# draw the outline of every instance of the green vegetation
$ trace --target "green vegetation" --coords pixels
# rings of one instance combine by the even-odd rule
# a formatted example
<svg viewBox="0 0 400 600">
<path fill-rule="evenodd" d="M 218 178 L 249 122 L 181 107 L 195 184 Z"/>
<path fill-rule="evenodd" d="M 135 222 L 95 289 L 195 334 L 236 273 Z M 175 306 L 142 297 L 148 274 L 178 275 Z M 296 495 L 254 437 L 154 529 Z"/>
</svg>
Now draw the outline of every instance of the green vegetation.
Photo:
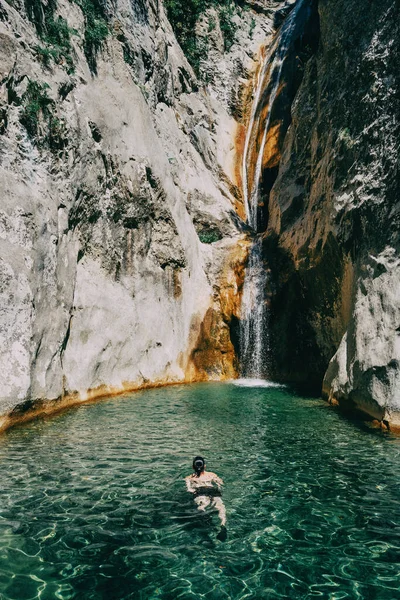
<svg viewBox="0 0 400 600">
<path fill-rule="evenodd" d="M 85 20 L 85 29 L 84 52 L 90 69 L 93 73 L 97 73 L 97 55 L 109 33 L 106 6 L 101 0 L 74 0 L 82 10 Z"/>
<path fill-rule="evenodd" d="M 251 19 L 249 31 L 249 35 L 250 39 L 253 39 L 253 35 L 256 24 L 254 17 L 251 18 Z"/>
<path fill-rule="evenodd" d="M 222 237 L 219 231 L 217 230 L 201 229 L 203 230 L 197 231 L 199 239 L 202 243 L 209 244 L 213 243 L 220 240 Z"/>
<path fill-rule="evenodd" d="M 69 27 L 67 21 L 61 16 L 55 17 L 57 5 L 57 0 L 24 0 L 28 17 L 35 26 L 39 37 L 45 45 L 36 47 L 35 49 L 39 58 L 47 68 L 53 60 L 56 64 L 64 64 L 68 74 L 73 74 L 74 68 L 72 55 L 71 36 L 78 33 Z M 107 18 L 106 5 L 100 0 L 72 0 L 81 8 L 85 21 L 84 51 L 90 70 L 96 74 L 97 68 L 96 59 L 97 55 L 109 33 Z"/>
<path fill-rule="evenodd" d="M 26 129 L 28 133 L 31 137 L 35 137 L 38 135 L 38 131 L 40 119 L 42 117 L 47 120 L 51 119 L 52 113 L 51 109 L 54 104 L 53 100 L 47 95 L 48 84 L 43 84 L 36 81 L 29 81 L 27 88 L 21 99 L 22 106 L 23 106 L 20 117 L 20 121 Z"/>
<path fill-rule="evenodd" d="M 1 108 L 0 111 L 0 135 L 2 135 L 6 132 L 8 124 L 8 116 L 6 108 Z"/>
<path fill-rule="evenodd" d="M 54 151 L 64 148 L 66 144 L 65 127 L 65 121 L 55 116 L 53 112 L 55 104 L 53 100 L 48 96 L 48 84 L 32 80 L 28 84 L 25 92 L 20 100 L 22 107 L 20 115 L 20 122 L 25 128 L 30 137 L 42 145 L 47 143 L 50 149 Z M 41 136 L 40 125 L 41 121 L 47 125 L 47 130 L 45 134 Z"/>
<path fill-rule="evenodd" d="M 350 148 L 354 146 L 355 142 L 351 135 L 350 129 L 349 128 L 345 128 L 340 130 L 338 136 L 338 140 L 343 144 L 345 148 Z"/>
<path fill-rule="evenodd" d="M 235 14 L 235 4 L 228 3 L 220 8 L 219 13 L 220 23 L 220 27 L 224 37 L 224 45 L 225 51 L 229 51 L 233 44 L 237 26 L 232 19 Z"/>
<path fill-rule="evenodd" d="M 212 17 L 211 16 L 209 20 L 208 31 L 211 32 L 216 29 L 216 22 L 214 18 Z"/>
<path fill-rule="evenodd" d="M 197 19 L 206 8 L 207 0 L 165 0 L 165 5 L 168 17 L 177 38 L 190 63 L 197 72 L 200 58 L 196 44 L 195 27 Z"/>
<path fill-rule="evenodd" d="M 55 115 L 50 115 L 48 123 L 49 127 L 47 140 L 49 145 L 50 149 L 54 151 L 61 150 L 67 145 L 66 132 L 66 128 L 65 121 L 54 116 Z"/>
<path fill-rule="evenodd" d="M 229 50 L 233 43 L 235 34 L 237 27 L 231 18 L 236 14 L 237 6 L 236 2 L 231 0 L 165 0 L 165 4 L 168 17 L 177 38 L 186 56 L 197 74 L 199 73 L 199 68 L 201 57 L 204 56 L 204 40 L 197 40 L 195 33 L 195 27 L 198 19 L 208 8 L 213 7 L 218 11 L 221 29 L 224 36 L 224 40 L 225 50 Z M 211 20 L 209 26 L 209 32 L 213 30 L 216 24 Z"/>
<path fill-rule="evenodd" d="M 118 23 L 116 27 L 114 24 L 114 29 L 117 33 L 116 37 L 118 41 L 120 41 L 122 45 L 123 54 L 124 62 L 134 69 L 136 63 L 135 60 L 135 55 L 130 47 L 127 39 L 123 31 L 119 26 Z"/>
<path fill-rule="evenodd" d="M 74 70 L 72 54 L 71 35 L 77 32 L 70 28 L 67 22 L 63 17 L 59 16 L 55 18 L 55 13 L 57 6 L 56 0 L 49 0 L 46 4 L 39 0 L 25 0 L 25 6 L 28 17 L 35 26 L 39 37 L 45 45 L 44 47 L 38 45 L 35 49 L 39 58 L 47 68 L 50 66 L 52 60 L 57 64 L 62 64 L 70 75 Z"/>
</svg>

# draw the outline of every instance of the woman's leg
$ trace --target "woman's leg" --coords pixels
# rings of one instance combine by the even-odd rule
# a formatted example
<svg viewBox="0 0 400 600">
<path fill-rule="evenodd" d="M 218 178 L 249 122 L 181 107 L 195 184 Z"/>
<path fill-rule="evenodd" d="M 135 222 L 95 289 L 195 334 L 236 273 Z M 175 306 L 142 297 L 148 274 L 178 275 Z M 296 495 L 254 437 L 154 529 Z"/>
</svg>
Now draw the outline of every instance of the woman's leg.
<svg viewBox="0 0 400 600">
<path fill-rule="evenodd" d="M 221 497 L 214 497 L 213 500 L 213 505 L 217 510 L 221 521 L 221 525 L 224 526 L 226 525 L 226 509 Z"/>
</svg>

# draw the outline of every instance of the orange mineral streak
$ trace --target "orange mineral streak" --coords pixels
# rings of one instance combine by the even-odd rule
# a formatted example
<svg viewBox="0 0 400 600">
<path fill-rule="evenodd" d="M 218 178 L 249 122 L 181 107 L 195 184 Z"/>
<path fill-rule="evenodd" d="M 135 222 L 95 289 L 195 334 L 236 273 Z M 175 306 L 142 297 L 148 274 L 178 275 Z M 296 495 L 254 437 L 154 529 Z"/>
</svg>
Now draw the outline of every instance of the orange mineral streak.
<svg viewBox="0 0 400 600">
<path fill-rule="evenodd" d="M 198 317 L 194 317 L 193 330 L 198 332 L 197 337 L 190 355 L 186 371 L 186 380 L 193 381 L 220 380 L 228 380 L 238 377 L 238 367 L 236 354 L 230 337 L 230 327 L 233 317 L 239 317 L 240 311 L 241 296 L 244 278 L 244 267 L 248 251 L 249 241 L 243 238 L 234 248 L 226 264 L 219 283 L 219 288 L 213 304 L 207 311 L 199 326 Z"/>
<path fill-rule="evenodd" d="M 261 109 L 258 117 L 255 121 L 249 150 L 248 161 L 248 175 L 250 183 L 254 181 L 255 171 L 255 167 L 260 150 L 264 133 L 263 126 L 267 120 L 270 109 L 269 104 L 264 104 Z M 281 142 L 281 129 L 282 121 L 280 120 L 274 123 L 270 123 L 264 148 L 262 162 L 262 168 L 266 169 L 274 167 L 278 165 L 281 159 L 281 152 L 280 148 Z M 285 84 L 281 84 L 275 99 L 279 96 Z M 266 88 L 268 84 L 269 71 L 264 82 Z"/>
<path fill-rule="evenodd" d="M 265 47 L 261 46 L 259 52 L 259 57 L 252 77 L 250 77 L 242 93 L 243 102 L 242 109 L 242 123 L 238 123 L 235 139 L 236 158 L 234 171 L 237 187 L 242 190 L 242 199 L 240 208 L 236 210 L 238 214 L 244 221 L 247 217 L 243 203 L 243 157 L 245 150 L 246 135 L 250 124 L 254 95 L 266 51 Z M 247 163 L 249 172 L 248 175 L 248 192 L 251 193 L 251 187 L 249 183 L 254 177 L 255 162 L 254 157 L 254 147 L 259 128 L 259 117 L 256 116 L 252 130 Z M 268 73 L 263 81 L 268 82 Z"/>
<path fill-rule="evenodd" d="M 263 169 L 267 169 L 272 168 L 280 164 L 281 156 L 279 145 L 280 136 L 281 122 L 279 122 L 275 125 L 270 127 L 269 130 L 264 150 L 262 162 Z"/>
<path fill-rule="evenodd" d="M 246 130 L 243 124 L 238 123 L 236 133 L 234 140 L 235 151 L 234 168 L 233 174 L 236 187 L 239 193 L 235 195 L 235 211 L 242 220 L 246 221 L 246 211 L 244 205 L 244 199 L 242 191 L 243 190 L 242 167 L 242 157 L 244 149 L 246 134 Z"/>
</svg>

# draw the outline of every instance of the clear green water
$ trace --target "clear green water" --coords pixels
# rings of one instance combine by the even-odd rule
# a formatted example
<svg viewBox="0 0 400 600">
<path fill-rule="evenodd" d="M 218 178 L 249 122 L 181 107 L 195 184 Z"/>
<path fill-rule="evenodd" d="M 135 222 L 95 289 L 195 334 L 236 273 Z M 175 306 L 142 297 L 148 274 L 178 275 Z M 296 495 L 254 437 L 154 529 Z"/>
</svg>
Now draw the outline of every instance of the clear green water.
<svg viewBox="0 0 400 600">
<path fill-rule="evenodd" d="M 74 409 L 52 419 L 37 421 L 4 434 L 0 439 L 1 488 L 0 495 L 0 599 L 170 599 L 313 598 L 337 600 L 344 598 L 400 599 L 400 440 L 393 435 L 366 429 L 341 417 L 321 401 L 300 397 L 284 389 L 248 388 L 225 384 L 206 384 L 151 390 Z M 206 455 L 209 470 L 215 470 L 227 482 L 224 496 L 228 517 L 228 541 L 217 541 L 218 519 L 214 513 L 199 514 L 184 486 L 183 477 L 191 471 L 191 459 L 197 453 Z"/>
</svg>

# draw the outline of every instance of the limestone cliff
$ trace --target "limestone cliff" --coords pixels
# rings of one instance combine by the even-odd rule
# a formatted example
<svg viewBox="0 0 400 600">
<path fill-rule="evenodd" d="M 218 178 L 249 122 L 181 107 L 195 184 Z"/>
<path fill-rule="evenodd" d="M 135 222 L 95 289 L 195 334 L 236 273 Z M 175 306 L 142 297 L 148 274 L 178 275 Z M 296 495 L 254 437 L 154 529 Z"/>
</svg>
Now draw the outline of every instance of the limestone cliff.
<svg viewBox="0 0 400 600">
<path fill-rule="evenodd" d="M 295 3 L 264 0 L 230 3 L 204 2 L 204 11 L 185 27 L 187 57 L 179 44 L 160 0 L 0 0 L 0 355 L 2 428 L 18 419 L 92 397 L 148 385 L 234 377 L 237 373 L 236 336 L 243 271 L 249 241 L 244 221 L 241 164 L 254 76 L 258 74 L 257 56 L 273 58 L 277 31 Z M 272 96 L 267 78 L 256 119 L 262 129 L 268 113 L 269 126 L 262 158 L 260 212 L 269 280 L 271 376 L 307 386 L 330 400 L 400 426 L 400 297 L 398 140 L 399 136 L 399 4 L 396 0 L 368 3 L 340 0 L 300 0 L 284 60 L 274 61 L 280 80 Z M 256 149 L 264 135 L 259 128 L 251 138 Z"/>
<path fill-rule="evenodd" d="M 400 135 L 399 78 L 399 3 L 393 0 L 364 3 L 341 0 L 319 0 L 315 5 L 314 34 L 319 27 L 318 40 L 298 39 L 286 64 L 280 98 L 277 102 L 275 124 L 284 129 L 279 142 L 279 160 L 264 166 L 264 184 L 270 188 L 265 249 L 272 271 L 272 330 L 275 377 L 304 384 L 320 392 L 322 379 L 324 396 L 346 408 L 360 410 L 376 418 L 400 425 L 400 221 L 398 152 Z M 294 70 L 303 72 L 302 78 L 293 94 Z"/>
<path fill-rule="evenodd" d="M 119 0 L 115 3 L 25 0 L 1 1 L 0 44 L 1 97 L 0 114 L 0 246 L 0 355 L 1 389 L 0 414 L 14 417 L 57 408 L 65 403 L 145 385 L 235 376 L 236 360 L 229 333 L 230 320 L 238 311 L 240 270 L 247 253 L 241 223 L 236 213 L 241 201 L 236 178 L 235 135 L 243 85 L 261 43 L 271 35 L 273 10 L 235 12 L 236 34 L 228 52 L 221 42 L 221 29 L 211 9 L 199 22 L 199 37 L 210 18 L 209 45 L 200 62 L 200 76 L 208 71 L 207 84 L 196 76 L 178 44 L 161 3 L 156 0 Z"/>
</svg>

